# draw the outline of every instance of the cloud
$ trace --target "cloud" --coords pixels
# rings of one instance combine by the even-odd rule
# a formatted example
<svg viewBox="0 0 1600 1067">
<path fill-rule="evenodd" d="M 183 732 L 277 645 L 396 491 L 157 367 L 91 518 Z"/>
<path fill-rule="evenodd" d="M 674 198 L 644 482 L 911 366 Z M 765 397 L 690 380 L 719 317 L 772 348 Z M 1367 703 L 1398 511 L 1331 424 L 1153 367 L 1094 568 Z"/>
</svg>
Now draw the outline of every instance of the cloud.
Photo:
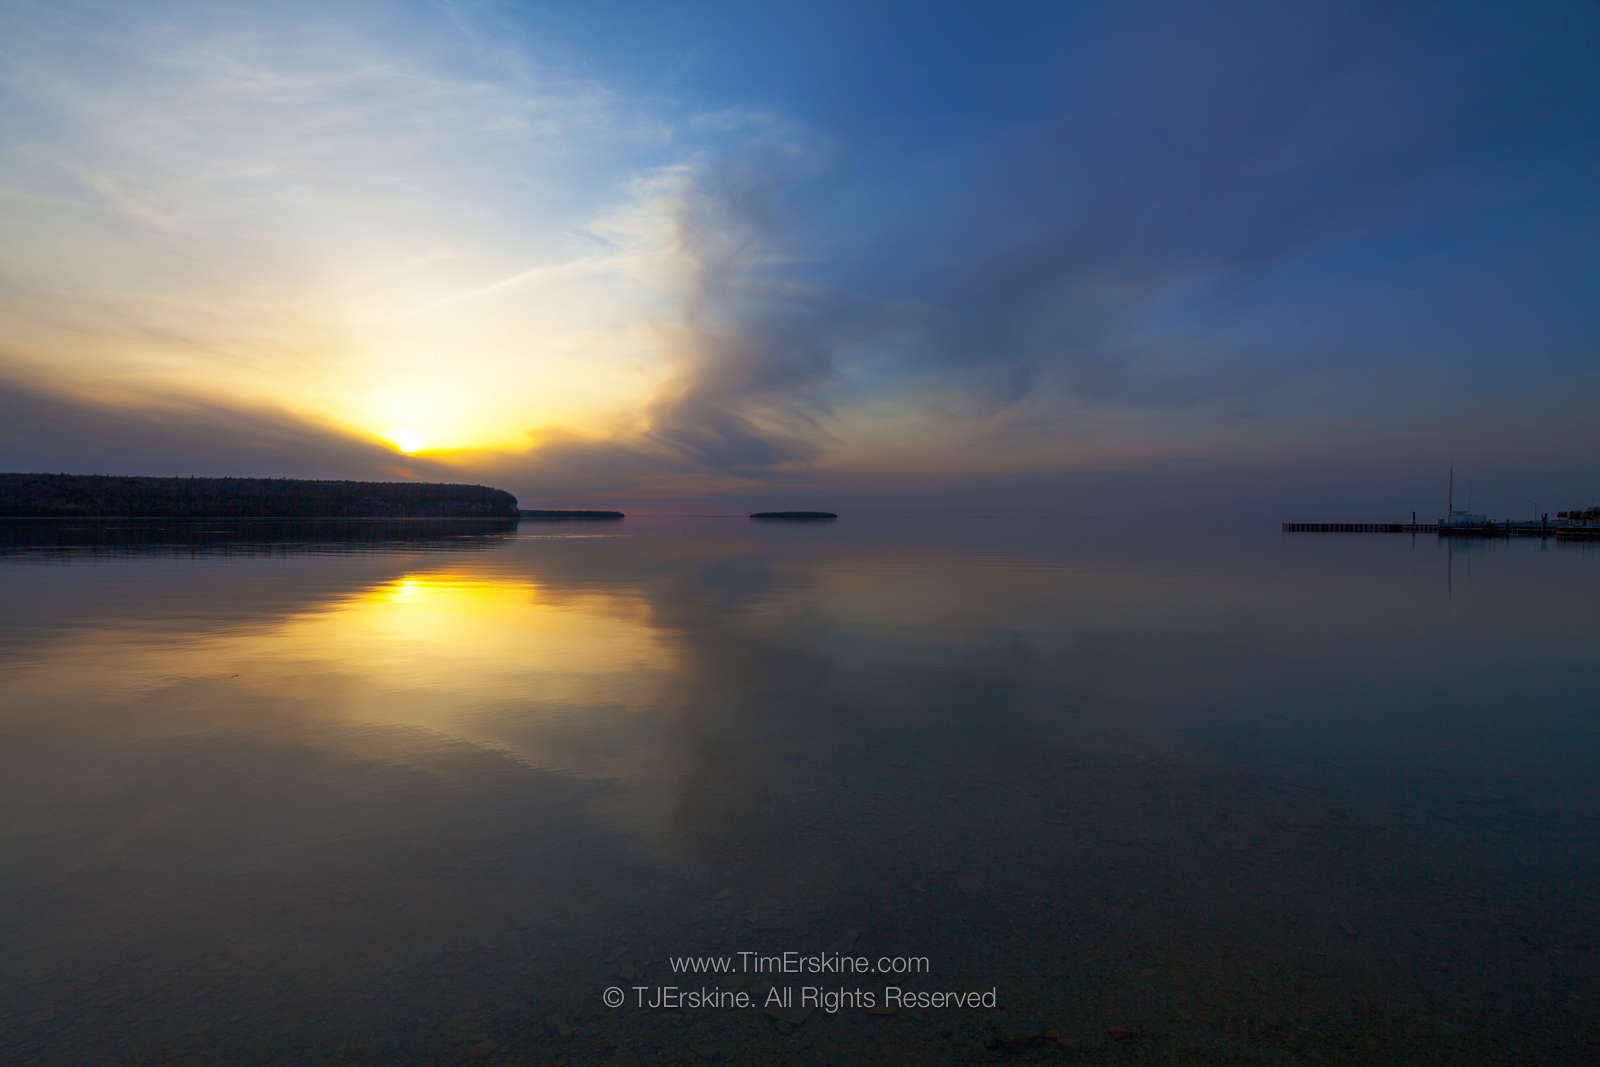
<svg viewBox="0 0 1600 1067">
<path fill-rule="evenodd" d="M 0 11 L 7 61 L 0 65 L 0 227 L 0 323 L 18 357 L 59 375 L 191 391 L 199 384 L 232 402 L 346 411 L 364 429 L 387 430 L 375 394 L 393 380 L 423 381 L 435 394 L 468 378 L 475 399 L 490 407 L 511 387 L 527 393 L 550 377 L 535 355 L 548 335 L 599 332 L 612 323 L 577 299 L 616 281 L 619 267 L 573 247 L 580 224 L 610 200 L 615 172 L 637 153 L 656 160 L 660 121 L 589 78 L 554 63 L 509 64 L 456 34 L 441 13 L 422 8 L 394 21 L 373 9 L 92 5 L 83 11 L 20 3 Z M 634 296 L 625 292 L 610 305 L 627 308 Z"/>
<path fill-rule="evenodd" d="M 697 464 L 728 473 L 751 473 L 816 456 L 815 415 L 826 407 L 823 392 L 834 371 L 833 352 L 842 322 L 840 302 L 819 292 L 797 292 L 762 269 L 771 258 L 770 235 L 782 226 L 783 186 L 759 161 L 745 157 L 716 160 L 683 189 L 674 208 L 677 252 L 687 277 L 683 328 L 674 333 L 678 378 L 652 408 L 651 439 Z"/>
<path fill-rule="evenodd" d="M 1535 31 L 1465 12 L 1440 21 L 1378 5 L 1334 5 L 1293 11 L 1258 4 L 1141 13 L 1025 71 L 1027 95 L 957 142 L 874 153 L 865 136 L 854 140 L 855 196 L 890 223 L 859 218 L 858 240 L 825 211 L 859 291 L 901 295 L 921 308 L 914 342 L 902 346 L 899 383 L 912 392 L 922 376 L 973 390 L 966 417 L 980 419 L 1040 393 L 1066 414 L 1072 405 L 1164 411 L 1206 406 L 1221 422 L 1294 406 L 1293 386 L 1317 385 L 1347 400 L 1382 363 L 1452 365 L 1448 356 L 1419 347 L 1407 324 L 1374 320 L 1360 343 L 1318 359 L 1330 344 L 1312 330 L 1338 322 L 1324 308 L 1361 314 L 1378 279 L 1399 278 L 1424 301 L 1450 281 L 1452 267 L 1434 262 L 1432 278 L 1407 271 L 1432 240 L 1459 241 L 1508 209 L 1506 195 L 1541 168 L 1537 150 L 1576 131 L 1557 122 L 1562 99 L 1531 73 L 1555 49 Z M 1555 80 L 1573 91 L 1571 64 L 1556 63 Z"/>
<path fill-rule="evenodd" d="M 656 85 L 598 78 L 608 58 L 550 52 L 533 21 L 454 8 L 388 21 L 363 10 L 279 15 L 179 6 L 158 19 L 117 7 L 87 21 L 46 5 L 14 5 L 0 19 L 12 46 L 0 74 L 1 220 L 17 237 L 0 250 L 0 318 L 15 352 L 0 367 L 33 368 L 52 402 L 83 408 L 85 382 L 138 397 L 104 407 L 132 458 L 186 463 L 173 420 L 194 421 L 196 448 L 234 424 L 256 426 L 239 462 L 309 462 L 295 438 L 327 443 L 330 468 L 397 461 L 301 412 L 343 413 L 352 427 L 486 449 L 462 460 L 523 494 L 654 497 L 854 484 L 875 473 L 913 481 L 1284 448 L 1285 442 L 1349 443 L 1400 417 L 1446 433 L 1478 397 L 1506 393 L 1505 350 L 1544 367 L 1547 390 L 1570 389 L 1593 332 L 1579 308 L 1596 244 L 1583 133 L 1594 113 L 1581 32 L 1557 33 L 1559 18 L 1462 9 L 1440 15 L 1360 2 L 1286 10 L 1266 3 L 1108 11 L 1086 18 L 998 19 L 968 58 L 936 14 L 893 46 L 892 64 L 835 80 L 823 55 L 741 96 L 732 65 L 706 81 L 734 91 L 665 99 Z M 27 453 L 51 468 L 97 456 L 36 419 Z M 910 85 L 866 92 L 887 69 L 909 78 L 920 47 L 940 56 Z M 780 31 L 756 18 L 749 45 L 787 63 Z"/>
<path fill-rule="evenodd" d="M 571 435 L 540 448 L 530 460 L 529 478 L 565 483 L 574 469 L 639 474 L 648 470 L 749 478 L 781 476 L 782 470 L 817 458 L 829 410 L 828 389 L 837 374 L 836 352 L 872 326 L 872 314 L 859 301 L 797 281 L 784 269 L 793 265 L 782 244 L 792 223 L 790 196 L 808 175 L 788 130 L 777 143 L 759 137 L 733 150 L 666 167 L 633 183 L 630 202 L 594 224 L 593 231 L 616 248 L 616 257 L 668 287 L 677 306 L 651 327 L 652 339 L 672 374 L 646 410 L 646 429 L 620 440 L 587 443 Z"/>
<path fill-rule="evenodd" d="M 276 409 L 233 406 L 203 399 L 169 395 L 124 398 L 118 401 L 87 399 L 16 380 L 0 379 L 0 471 L 47 472 L 138 475 L 252 476 L 394 480 L 413 478 L 451 482 L 452 469 L 419 457 L 400 456 L 373 442 Z"/>
<path fill-rule="evenodd" d="M 1498 50 L 1469 26 L 1465 44 L 1429 49 L 1428 25 L 1378 9 L 1332 7 L 1304 20 L 1264 8 L 1253 21 L 1196 12 L 1105 40 L 1087 70 L 1039 87 L 1050 107 L 1022 107 L 958 152 L 878 156 L 847 130 L 833 132 L 850 148 L 795 157 L 758 140 L 663 169 L 637 182 L 629 206 L 598 227 L 678 286 L 681 311 L 656 336 L 678 372 L 648 409 L 649 431 L 622 441 L 564 443 L 532 456 L 526 477 L 567 485 L 567 469 L 614 476 L 625 493 L 653 478 L 676 485 L 693 469 L 777 487 L 845 475 L 839 464 L 864 460 L 832 448 L 855 431 L 870 406 L 898 408 L 897 434 L 940 473 L 957 447 L 971 450 L 962 475 L 1028 462 L 1070 470 L 1079 456 L 1104 464 L 1187 455 L 1234 455 L 1358 438 L 1429 375 L 1455 383 L 1472 352 L 1447 337 L 1430 350 L 1415 335 L 1422 301 L 1443 299 L 1449 274 L 1406 281 L 1417 304 L 1379 312 L 1382 279 L 1404 276 L 1423 236 L 1469 225 L 1503 193 L 1501 168 L 1485 166 L 1481 153 L 1529 136 L 1544 118 L 1547 96 L 1508 81 L 1538 48 L 1521 38 Z M 1451 432 L 1436 405 L 1411 417 L 1435 435 Z M 1450 384 L 1452 407 L 1463 412 L 1463 386 Z M 1462 88 L 1466 72 L 1484 74 L 1486 85 Z M 1372 321 L 1345 325 L 1368 308 Z"/>
</svg>

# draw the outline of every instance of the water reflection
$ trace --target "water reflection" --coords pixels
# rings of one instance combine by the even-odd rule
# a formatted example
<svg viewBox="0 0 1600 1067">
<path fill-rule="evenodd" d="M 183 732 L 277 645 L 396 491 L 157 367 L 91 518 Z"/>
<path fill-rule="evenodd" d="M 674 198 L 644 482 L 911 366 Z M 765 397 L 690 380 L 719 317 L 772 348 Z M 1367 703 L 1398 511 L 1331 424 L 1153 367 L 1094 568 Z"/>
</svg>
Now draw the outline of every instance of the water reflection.
<svg viewBox="0 0 1600 1067">
<path fill-rule="evenodd" d="M 501 751 L 531 766 L 589 777 L 624 777 L 630 770 L 615 746 L 584 743 L 597 716 L 614 735 L 628 733 L 617 715 L 638 716 L 659 705 L 664 679 L 676 669 L 676 652 L 651 623 L 649 607 L 638 597 L 600 591 L 552 589 L 528 578 L 442 569 L 414 570 L 264 616 L 172 629 L 146 625 L 146 619 L 68 629 L 51 641 L 36 643 L 10 673 L 9 705 L 14 712 L 32 708 L 59 723 L 62 715 L 119 719 L 109 728 L 153 732 L 221 731 L 295 724 L 311 738 L 327 727 L 406 728 Z M 162 711 L 121 722 L 121 711 L 130 701 Z"/>
<path fill-rule="evenodd" d="M 204 554 L 235 556 L 370 552 L 384 547 L 457 551 L 495 546 L 517 531 L 516 519 L 255 520 L 247 519 L 173 520 L 166 519 L 14 520 L 0 521 L 0 556 L 30 556 L 37 559 L 74 559 L 136 555 L 194 556 Z"/>
<path fill-rule="evenodd" d="M 1013 1055 L 1105 1058 L 1160 1049 L 1182 1059 L 1435 1058 L 1482 1062 L 1513 1035 L 1549 1062 L 1569 1057 L 1599 991 L 1582 950 L 1594 921 L 1596 728 L 1570 697 L 1600 684 L 1600 606 L 1571 598 L 1600 557 L 1497 545 L 1446 598 L 1437 578 L 1452 549 L 1394 537 L 1171 544 L 1067 536 L 1057 529 L 631 523 L 615 534 L 470 541 L 470 552 L 403 542 L 348 554 L 10 558 L 0 565 L 0 811 L 0 983 L 5 1059 L 259 1061 L 686 1060 L 697 1044 L 732 1062 L 821 1061 L 970 1062 Z M 605 985 L 669 982 L 668 954 L 839 947 L 930 955 L 933 987 L 1000 986 L 997 1013 L 615 1013 L 598 1004 Z"/>
</svg>

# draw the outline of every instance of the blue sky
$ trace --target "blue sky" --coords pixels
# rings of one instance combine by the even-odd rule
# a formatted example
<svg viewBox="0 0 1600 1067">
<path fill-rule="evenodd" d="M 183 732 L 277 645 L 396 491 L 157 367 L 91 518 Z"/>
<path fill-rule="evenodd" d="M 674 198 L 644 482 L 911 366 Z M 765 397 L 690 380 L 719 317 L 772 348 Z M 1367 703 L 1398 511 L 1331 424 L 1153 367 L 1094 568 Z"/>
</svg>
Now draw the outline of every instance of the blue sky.
<svg viewBox="0 0 1600 1067">
<path fill-rule="evenodd" d="M 1274 508 L 1301 494 L 1389 508 L 1433 486 L 1448 463 L 1482 472 L 1487 505 L 1592 493 L 1600 378 L 1594 353 L 1600 82 L 1592 53 L 1600 16 L 1593 4 L 791 5 L 13 5 L 0 18 L 0 469 L 421 477 L 491 481 L 532 500 L 640 503 L 1036 496 L 1121 477 L 1133 498 L 1161 492 L 1172 470 L 1233 496 L 1269 485 Z"/>
</svg>

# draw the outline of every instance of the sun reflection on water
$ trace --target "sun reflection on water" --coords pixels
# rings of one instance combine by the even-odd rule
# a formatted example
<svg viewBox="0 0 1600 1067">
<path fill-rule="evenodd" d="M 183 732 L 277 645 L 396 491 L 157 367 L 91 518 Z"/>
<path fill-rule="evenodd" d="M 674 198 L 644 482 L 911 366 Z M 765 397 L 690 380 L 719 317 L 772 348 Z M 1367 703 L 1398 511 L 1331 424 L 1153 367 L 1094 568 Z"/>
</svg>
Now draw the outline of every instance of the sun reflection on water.
<svg viewBox="0 0 1600 1067">
<path fill-rule="evenodd" d="M 582 773 L 608 773 L 591 758 L 552 750 L 546 735 L 570 735 L 574 719 L 643 713 L 655 708 L 663 680 L 677 670 L 677 651 L 652 624 L 648 606 L 641 598 L 608 592 L 552 590 L 527 577 L 459 570 L 414 571 L 279 614 L 230 621 L 218 629 L 190 626 L 155 628 L 137 622 L 65 633 L 13 676 L 12 696 L 38 708 L 72 708 L 72 715 L 98 717 L 106 729 L 144 734 L 228 728 L 318 730 L 318 725 L 418 728 L 450 738 L 500 749 L 525 762 Z M 129 720 L 111 711 L 131 699 L 159 704 L 164 714 Z"/>
</svg>

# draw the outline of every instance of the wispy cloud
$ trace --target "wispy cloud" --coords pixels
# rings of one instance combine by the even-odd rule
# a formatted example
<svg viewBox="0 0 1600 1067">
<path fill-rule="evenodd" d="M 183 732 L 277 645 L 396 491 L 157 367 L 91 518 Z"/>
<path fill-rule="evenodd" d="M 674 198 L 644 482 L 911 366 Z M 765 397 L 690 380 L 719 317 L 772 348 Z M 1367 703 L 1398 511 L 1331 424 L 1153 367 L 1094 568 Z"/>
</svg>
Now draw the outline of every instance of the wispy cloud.
<svg viewBox="0 0 1600 1067">
<path fill-rule="evenodd" d="M 567 336 L 598 336 L 626 321 L 641 296 L 614 284 L 624 264 L 597 255 L 584 227 L 618 197 L 616 167 L 637 151 L 657 166 L 661 121 L 592 80 L 556 65 L 483 63 L 482 44 L 428 25 L 425 11 L 401 38 L 363 11 L 104 6 L 85 9 L 19 4 L 0 12 L 0 33 L 10 44 L 0 77 L 3 97 L 0 218 L 13 238 L 0 247 L 0 277 L 17 279 L 0 297 L 16 359 L 65 381 L 97 380 L 192 390 L 199 383 L 230 402 L 264 401 L 302 410 L 345 411 L 352 422 L 381 433 L 377 396 L 408 380 L 421 406 L 426 390 L 480 379 L 483 414 L 456 422 L 511 433 L 519 392 L 536 419 L 556 414 L 545 402 L 600 404 L 547 387 L 552 374 L 540 348 L 561 349 Z M 597 368 L 613 368 L 637 357 L 593 352 Z M 600 310 L 591 291 L 610 282 L 611 303 Z"/>
</svg>

